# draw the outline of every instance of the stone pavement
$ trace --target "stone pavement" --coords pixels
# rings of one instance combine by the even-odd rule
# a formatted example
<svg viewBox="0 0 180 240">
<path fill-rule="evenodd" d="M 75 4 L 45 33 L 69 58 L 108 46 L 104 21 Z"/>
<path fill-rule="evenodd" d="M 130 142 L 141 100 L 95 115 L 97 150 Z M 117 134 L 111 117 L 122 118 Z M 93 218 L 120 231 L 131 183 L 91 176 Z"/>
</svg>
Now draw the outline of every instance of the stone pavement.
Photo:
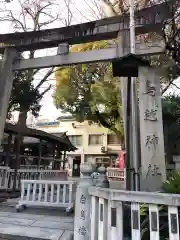
<svg viewBox="0 0 180 240">
<path fill-rule="evenodd" d="M 13 201 L 0 204 L 0 239 L 7 240 L 12 240 L 10 239 L 17 240 L 73 240 L 74 216 L 65 216 L 64 211 L 57 209 L 47 209 L 49 210 L 43 209 L 27 208 L 26 210 L 19 213 L 16 213 L 15 205 Z"/>
</svg>

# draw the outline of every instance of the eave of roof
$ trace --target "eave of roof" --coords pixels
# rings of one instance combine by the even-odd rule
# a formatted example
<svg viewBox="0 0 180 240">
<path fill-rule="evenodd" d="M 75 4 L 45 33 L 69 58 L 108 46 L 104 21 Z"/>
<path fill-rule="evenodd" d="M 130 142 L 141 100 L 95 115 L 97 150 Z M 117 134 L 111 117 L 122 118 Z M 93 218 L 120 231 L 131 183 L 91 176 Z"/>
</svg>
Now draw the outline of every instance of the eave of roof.
<svg viewBox="0 0 180 240">
<path fill-rule="evenodd" d="M 56 136 L 52 134 L 45 132 L 44 131 L 30 128 L 20 128 L 16 125 L 14 125 L 10 123 L 6 123 L 5 125 L 4 132 L 7 133 L 11 133 L 15 135 L 20 134 L 25 137 L 31 137 L 35 138 L 49 142 L 55 143 L 58 146 L 64 146 L 64 150 L 69 151 L 75 151 L 77 148 L 73 146 L 68 137 L 66 134 L 67 133 L 61 133 L 63 134 L 59 137 Z"/>
</svg>

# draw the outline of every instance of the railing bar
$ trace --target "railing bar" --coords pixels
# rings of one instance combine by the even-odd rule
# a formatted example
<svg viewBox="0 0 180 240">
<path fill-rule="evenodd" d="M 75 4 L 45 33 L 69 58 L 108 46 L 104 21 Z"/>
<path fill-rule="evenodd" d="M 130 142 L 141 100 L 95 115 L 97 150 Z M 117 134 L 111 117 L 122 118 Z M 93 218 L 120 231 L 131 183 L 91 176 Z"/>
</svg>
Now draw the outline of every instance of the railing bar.
<svg viewBox="0 0 180 240">
<path fill-rule="evenodd" d="M 63 199 L 62 200 L 64 204 L 66 200 L 66 186 L 68 185 L 64 184 L 63 187 Z"/>
<path fill-rule="evenodd" d="M 45 189 L 44 198 L 44 202 L 47 202 L 48 192 L 48 185 L 49 184 L 45 183 Z"/>
<path fill-rule="evenodd" d="M 24 186 L 24 182 L 21 182 L 21 200 L 23 200 L 24 196 L 24 190 L 25 192 Z"/>
<path fill-rule="evenodd" d="M 9 176 L 9 172 L 6 172 L 6 175 L 5 186 L 6 191 L 8 188 Z"/>
<path fill-rule="evenodd" d="M 168 218 L 169 234 L 169 240 L 178 240 L 180 239 L 179 234 L 179 225 L 178 212 L 178 208 L 174 206 L 168 206 Z"/>
<path fill-rule="evenodd" d="M 103 240 L 104 236 L 103 237 L 104 232 L 103 225 L 103 221 L 104 215 L 103 217 L 104 207 L 104 199 L 100 198 L 99 199 L 99 214 L 98 227 L 99 225 L 98 232 L 98 240 Z"/>
<path fill-rule="evenodd" d="M 107 214 L 108 216 L 107 212 L 108 204 L 107 205 L 107 200 L 100 198 L 99 199 L 99 214 L 98 229 L 99 227 L 98 236 L 98 240 L 106 240 L 107 238 Z"/>
<path fill-rule="evenodd" d="M 59 203 L 60 201 L 60 184 L 57 184 L 57 194 L 56 203 Z"/>
<path fill-rule="evenodd" d="M 33 185 L 33 195 L 32 200 L 35 201 L 36 199 L 36 188 L 37 184 L 35 182 Z"/>
<path fill-rule="evenodd" d="M 131 230 L 132 240 L 139 240 L 141 239 L 140 228 L 140 207 L 139 203 L 131 203 Z"/>
<path fill-rule="evenodd" d="M 112 239 L 115 240 L 123 240 L 123 213 L 122 204 L 121 202 L 115 203 L 114 201 L 108 200 L 108 215 L 107 220 L 108 218 L 107 226 L 108 238 L 106 239 L 110 240 Z"/>
<path fill-rule="evenodd" d="M 54 192 L 54 184 L 51 184 L 51 200 L 50 198 L 51 204 L 53 202 Z"/>
<path fill-rule="evenodd" d="M 122 202 L 118 202 L 118 204 L 116 210 L 116 225 L 117 223 L 116 230 L 116 237 L 117 235 L 116 239 L 118 240 L 122 240 L 124 239 L 123 232 L 123 209 Z"/>
<path fill-rule="evenodd" d="M 42 185 L 43 184 L 39 183 L 39 189 L 38 200 L 40 203 L 42 196 Z"/>
<path fill-rule="evenodd" d="M 29 200 L 30 196 L 30 192 L 31 188 L 30 190 L 31 186 L 31 183 L 26 184 L 28 185 L 27 188 L 27 193 L 26 200 L 29 201 L 30 199 Z"/>
<path fill-rule="evenodd" d="M 112 219 L 111 208 L 114 207 L 112 202 L 110 201 L 112 200 L 108 200 L 108 212 L 107 227 L 107 239 L 109 240 L 113 239 L 112 236 L 113 234 L 114 236 L 114 232 L 112 228 L 113 228 L 111 222 L 112 224 Z"/>
<path fill-rule="evenodd" d="M 149 205 L 149 214 L 150 230 L 150 240 L 158 240 L 160 239 L 159 232 L 159 213 L 158 206 L 156 205 Z"/>
<path fill-rule="evenodd" d="M 98 240 L 98 218 L 99 220 L 98 216 L 99 215 L 98 213 L 99 201 L 98 201 L 99 199 L 97 197 L 93 196 L 91 196 L 91 207 L 92 205 L 90 214 L 91 226 L 91 240 Z"/>
<path fill-rule="evenodd" d="M 72 198 L 72 186 L 73 188 L 72 184 L 69 184 L 69 203 L 72 203 L 73 199 Z"/>
</svg>

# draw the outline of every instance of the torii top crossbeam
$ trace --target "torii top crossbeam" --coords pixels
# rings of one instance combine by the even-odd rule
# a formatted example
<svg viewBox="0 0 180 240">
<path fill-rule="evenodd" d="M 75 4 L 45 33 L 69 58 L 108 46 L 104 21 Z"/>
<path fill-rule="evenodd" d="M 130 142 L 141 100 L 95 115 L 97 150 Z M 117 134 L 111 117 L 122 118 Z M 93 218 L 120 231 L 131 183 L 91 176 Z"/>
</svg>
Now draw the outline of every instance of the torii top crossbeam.
<svg viewBox="0 0 180 240">
<path fill-rule="evenodd" d="M 20 51 L 33 50 L 54 47 L 63 42 L 66 42 L 71 45 L 75 44 L 115 38 L 117 37 L 118 32 L 122 31 L 129 30 L 129 14 L 125 14 L 123 15 L 104 19 L 81 24 L 74 25 L 66 27 L 51 29 L 44 30 L 33 32 L 14 33 L 8 34 L 0 34 L 0 52 L 3 52 L 5 47 L 10 46 L 14 46 Z M 164 21 L 172 17 L 172 14 L 170 10 L 169 6 L 175 2 L 175 0 L 169 0 L 168 3 L 163 3 L 137 11 L 135 13 L 136 33 L 137 35 L 150 32 L 161 32 Z"/>
</svg>

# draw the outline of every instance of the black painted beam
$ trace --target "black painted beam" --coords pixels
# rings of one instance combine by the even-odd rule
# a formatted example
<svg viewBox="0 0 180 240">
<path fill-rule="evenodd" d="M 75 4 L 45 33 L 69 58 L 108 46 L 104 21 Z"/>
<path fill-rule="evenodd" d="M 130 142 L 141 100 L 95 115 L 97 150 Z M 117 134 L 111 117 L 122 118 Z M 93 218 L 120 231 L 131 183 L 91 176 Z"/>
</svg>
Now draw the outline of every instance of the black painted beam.
<svg viewBox="0 0 180 240">
<path fill-rule="evenodd" d="M 0 34 L 0 51 L 2 52 L 6 46 L 15 46 L 20 51 L 24 51 L 28 50 L 48 48 L 55 47 L 59 44 L 63 42 L 67 42 L 71 45 L 75 44 L 95 41 L 112 39 L 117 37 L 118 32 L 123 31 L 129 31 L 129 14 L 125 14 L 121 16 L 117 16 L 100 20 L 90 22 L 81 24 L 74 25 L 66 27 L 51 29 L 33 32 L 14 33 L 8 34 Z M 135 12 L 136 34 L 137 35 L 145 33 L 154 32 L 161 33 L 164 21 L 171 18 L 171 13 L 169 5 L 174 3 L 176 0 L 169 0 L 169 4 L 165 3 L 160 4 L 140 10 Z"/>
</svg>

